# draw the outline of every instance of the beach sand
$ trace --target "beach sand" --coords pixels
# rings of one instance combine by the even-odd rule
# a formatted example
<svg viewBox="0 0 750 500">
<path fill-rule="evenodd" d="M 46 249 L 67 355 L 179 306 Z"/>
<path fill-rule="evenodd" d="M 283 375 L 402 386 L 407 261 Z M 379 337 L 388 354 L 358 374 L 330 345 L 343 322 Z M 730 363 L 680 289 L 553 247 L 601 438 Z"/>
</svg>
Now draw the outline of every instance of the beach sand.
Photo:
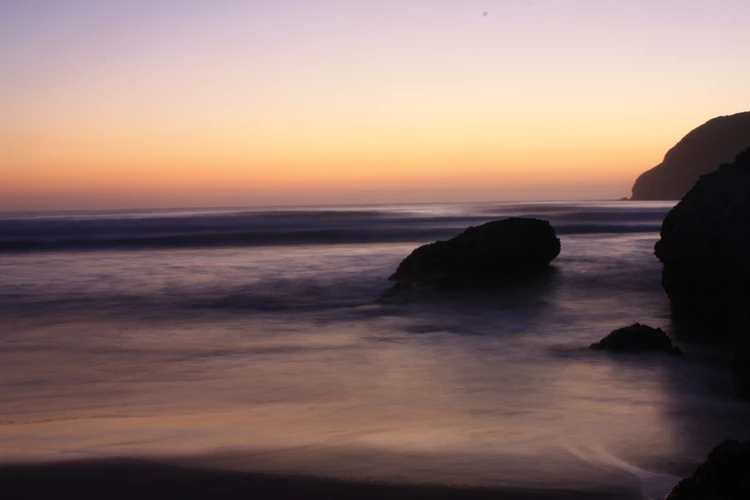
<svg viewBox="0 0 750 500">
<path fill-rule="evenodd" d="M 5 499 L 35 499 L 50 498 L 133 499 L 170 498 L 193 499 L 255 499 L 259 498 L 278 499 L 386 499 L 391 500 L 420 498 L 451 499 L 583 500 L 608 499 L 636 499 L 632 491 L 571 491 L 548 489 L 492 488 L 428 485 L 411 485 L 361 482 L 299 476 L 291 476 L 216 470 L 134 459 L 103 459 L 8 465 L 0 466 L 0 495 Z"/>
</svg>

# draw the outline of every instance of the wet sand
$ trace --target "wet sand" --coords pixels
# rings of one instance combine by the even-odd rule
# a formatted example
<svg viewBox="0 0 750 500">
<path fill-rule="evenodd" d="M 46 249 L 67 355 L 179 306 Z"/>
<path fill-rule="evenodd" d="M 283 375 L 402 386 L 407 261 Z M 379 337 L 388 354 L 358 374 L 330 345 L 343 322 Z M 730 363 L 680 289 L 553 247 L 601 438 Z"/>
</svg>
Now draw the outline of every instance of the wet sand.
<svg viewBox="0 0 750 500">
<path fill-rule="evenodd" d="M 386 499 L 391 500 L 420 498 L 445 499 L 589 500 L 608 499 L 637 499 L 630 491 L 572 491 L 548 489 L 493 488 L 427 485 L 411 485 L 361 482 L 299 476 L 290 476 L 217 470 L 134 459 L 104 459 L 30 464 L 8 464 L 0 466 L 1 497 L 5 499 L 43 499 L 60 497 L 102 499 L 149 499 L 153 498 L 208 499 Z"/>
</svg>

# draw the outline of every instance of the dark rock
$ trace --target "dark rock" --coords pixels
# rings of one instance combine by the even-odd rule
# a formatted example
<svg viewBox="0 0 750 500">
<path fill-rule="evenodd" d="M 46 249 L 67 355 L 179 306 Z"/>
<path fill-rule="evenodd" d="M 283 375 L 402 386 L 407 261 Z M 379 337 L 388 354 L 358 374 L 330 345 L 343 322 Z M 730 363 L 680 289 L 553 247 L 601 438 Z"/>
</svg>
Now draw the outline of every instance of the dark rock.
<svg viewBox="0 0 750 500">
<path fill-rule="evenodd" d="M 750 337 L 737 335 L 732 355 L 731 368 L 733 383 L 738 395 L 746 399 L 750 399 Z"/>
<path fill-rule="evenodd" d="M 699 467 L 691 477 L 680 482 L 665 499 L 669 500 L 745 500 L 750 499 L 750 440 L 743 443 L 732 440 L 727 440 L 715 448 L 710 454 L 706 462 Z"/>
<path fill-rule="evenodd" d="M 591 344 L 590 348 L 620 352 L 663 351 L 676 354 L 682 353 L 679 348 L 672 345 L 672 341 L 662 329 L 658 328 L 654 328 L 636 323 L 635 324 L 613 331 L 599 342 Z"/>
<path fill-rule="evenodd" d="M 661 238 L 655 245 L 655 254 L 663 264 L 662 283 L 670 299 L 674 318 L 699 326 L 703 336 L 707 338 L 722 336 L 728 339 L 736 335 L 746 336 L 748 331 L 748 314 L 750 301 L 750 148 L 738 155 L 733 164 L 722 165 L 718 170 L 702 177 L 684 198 L 668 214 L 662 223 Z"/>
<path fill-rule="evenodd" d="M 750 111 L 714 118 L 690 132 L 671 149 L 667 152 L 662 163 L 639 176 L 632 189 L 632 200 L 680 200 L 702 175 L 715 171 L 720 164 L 729 162 L 741 151 L 750 147 Z"/>
<path fill-rule="evenodd" d="M 470 227 L 459 235 L 447 241 L 439 241 L 419 247 L 401 262 L 396 271 L 389 279 L 397 282 L 396 287 L 405 288 L 428 286 L 444 288 L 474 288 L 495 286 L 505 284 L 547 268 L 550 262 L 559 254 L 561 246 L 553 228 L 547 221 L 530 218 L 510 218 L 491 222 L 475 227 Z"/>
<path fill-rule="evenodd" d="M 660 241 L 656 242 L 655 253 L 663 264 L 662 283 L 671 301 L 672 313 L 675 320 L 691 327 L 692 333 L 706 339 L 732 342 L 734 351 L 731 366 L 734 384 L 739 394 L 750 398 L 750 287 L 750 148 L 739 154 L 733 163 L 721 165 L 718 170 L 702 177 L 682 200 L 669 212 L 662 225 Z"/>
<path fill-rule="evenodd" d="M 719 500 L 705 485 L 691 478 L 687 478 L 680 481 L 672 490 L 664 500 Z"/>
</svg>

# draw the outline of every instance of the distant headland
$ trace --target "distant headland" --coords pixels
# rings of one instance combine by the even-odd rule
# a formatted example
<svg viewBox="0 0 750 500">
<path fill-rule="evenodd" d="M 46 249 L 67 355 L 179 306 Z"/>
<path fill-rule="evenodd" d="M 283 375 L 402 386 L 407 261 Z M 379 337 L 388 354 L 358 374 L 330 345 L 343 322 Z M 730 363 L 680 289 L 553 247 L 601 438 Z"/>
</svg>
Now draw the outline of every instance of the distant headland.
<svg viewBox="0 0 750 500">
<path fill-rule="evenodd" d="M 739 152 L 750 146 L 750 111 L 712 119 L 691 131 L 666 153 L 663 162 L 639 176 L 632 189 L 632 200 L 679 200 L 690 190 L 700 176 L 716 170 L 720 164 L 731 162 Z"/>
</svg>

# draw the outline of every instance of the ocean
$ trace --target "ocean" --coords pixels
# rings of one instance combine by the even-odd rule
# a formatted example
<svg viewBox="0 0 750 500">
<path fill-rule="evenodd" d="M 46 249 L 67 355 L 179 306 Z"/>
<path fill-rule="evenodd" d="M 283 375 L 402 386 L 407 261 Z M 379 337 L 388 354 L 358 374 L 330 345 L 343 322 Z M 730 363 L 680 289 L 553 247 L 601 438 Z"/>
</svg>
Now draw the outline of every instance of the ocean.
<svg viewBox="0 0 750 500">
<path fill-rule="evenodd" d="M 661 265 L 652 253 L 662 220 L 673 204 L 657 202 L 553 202 L 56 212 L 0 213 L 0 462 L 12 463 L 124 457 L 190 464 L 220 469 L 387 482 L 617 492 L 655 499 L 703 460 L 711 448 L 726 438 L 750 439 L 750 408 L 734 397 L 723 347 L 690 343 L 670 321 L 668 299 L 660 284 Z M 563 245 L 550 273 L 521 285 L 480 292 L 414 292 L 391 296 L 388 277 L 404 257 L 421 244 L 453 236 L 469 226 L 509 216 L 533 216 L 551 221 Z M 611 354 L 587 349 L 612 330 L 636 322 L 664 328 L 684 351 L 683 357 L 658 354 Z"/>
</svg>

